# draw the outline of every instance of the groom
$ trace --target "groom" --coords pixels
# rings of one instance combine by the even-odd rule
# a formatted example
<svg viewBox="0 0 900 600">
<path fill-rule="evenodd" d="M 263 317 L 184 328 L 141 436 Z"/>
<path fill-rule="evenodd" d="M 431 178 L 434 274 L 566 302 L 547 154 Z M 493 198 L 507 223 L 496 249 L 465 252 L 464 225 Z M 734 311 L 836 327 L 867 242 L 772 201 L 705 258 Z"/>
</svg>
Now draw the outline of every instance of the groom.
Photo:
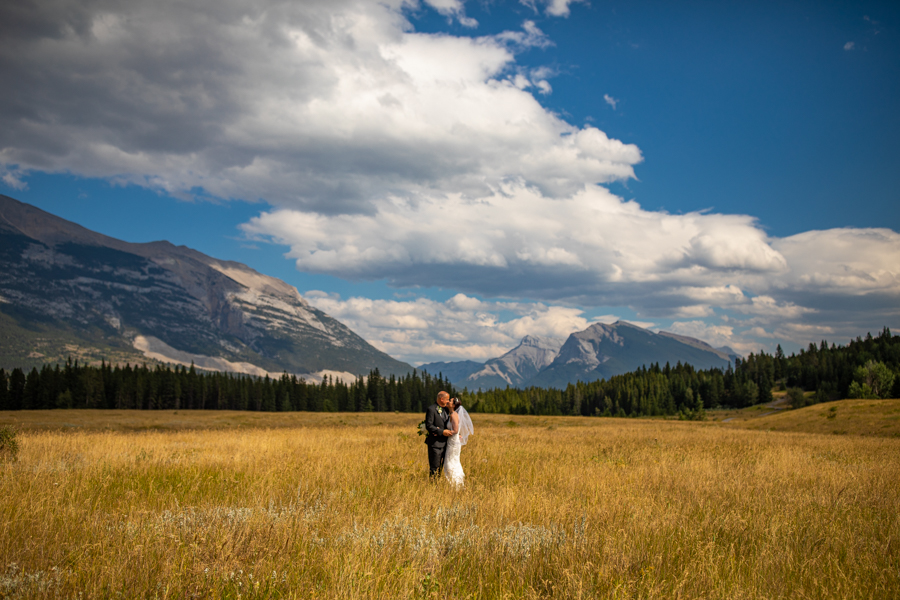
<svg viewBox="0 0 900 600">
<path fill-rule="evenodd" d="M 425 442 L 428 447 L 428 457 L 430 469 L 430 475 L 434 477 L 438 476 L 442 467 L 447 440 L 451 432 L 447 428 L 450 417 L 447 407 L 451 396 L 445 391 L 440 391 L 437 396 L 436 403 L 428 407 L 425 418 L 425 425 L 428 432 Z"/>
</svg>

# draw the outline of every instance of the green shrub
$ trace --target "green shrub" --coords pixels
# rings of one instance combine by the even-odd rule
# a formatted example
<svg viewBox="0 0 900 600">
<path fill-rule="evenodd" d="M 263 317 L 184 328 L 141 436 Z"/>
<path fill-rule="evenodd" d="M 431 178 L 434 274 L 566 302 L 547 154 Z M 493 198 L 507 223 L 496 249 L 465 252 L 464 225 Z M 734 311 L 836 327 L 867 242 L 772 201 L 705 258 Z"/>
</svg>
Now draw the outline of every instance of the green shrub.
<svg viewBox="0 0 900 600">
<path fill-rule="evenodd" d="M 801 388 L 797 387 L 793 387 L 787 389 L 787 395 L 793 408 L 801 408 L 810 404 L 812 404 L 811 399 L 807 398 Z"/>
<path fill-rule="evenodd" d="M 16 438 L 16 430 L 11 426 L 2 426 L 0 429 L 0 460 L 15 460 L 19 450 L 18 440 Z"/>
<path fill-rule="evenodd" d="M 854 399 L 869 399 L 890 398 L 895 375 L 884 363 L 870 360 L 863 366 L 858 367 L 854 374 L 854 380 L 851 384 L 847 396 Z"/>
</svg>

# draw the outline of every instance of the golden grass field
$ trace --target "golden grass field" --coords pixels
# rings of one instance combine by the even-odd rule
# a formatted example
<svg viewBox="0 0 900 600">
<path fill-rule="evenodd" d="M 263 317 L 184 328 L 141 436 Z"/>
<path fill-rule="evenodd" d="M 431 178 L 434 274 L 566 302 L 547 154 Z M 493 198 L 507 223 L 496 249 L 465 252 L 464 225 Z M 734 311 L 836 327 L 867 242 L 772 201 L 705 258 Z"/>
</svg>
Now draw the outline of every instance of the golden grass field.
<svg viewBox="0 0 900 600">
<path fill-rule="evenodd" d="M 748 429 L 774 417 L 837 422 L 850 406 L 835 402 L 838 416 L 831 419 L 809 409 L 829 411 L 829 404 L 729 423 L 653 420 L 473 415 L 476 431 L 461 455 L 468 482 L 463 491 L 428 482 L 425 446 L 414 431 L 421 415 L 195 412 L 63 411 L 0 413 L 0 425 L 13 424 L 19 431 L 19 460 L 0 462 L 0 597 L 307 598 L 899 598 L 900 588 L 900 439 L 890 434 L 832 435 Z M 884 403 L 873 421 L 885 421 L 900 401 Z"/>
</svg>

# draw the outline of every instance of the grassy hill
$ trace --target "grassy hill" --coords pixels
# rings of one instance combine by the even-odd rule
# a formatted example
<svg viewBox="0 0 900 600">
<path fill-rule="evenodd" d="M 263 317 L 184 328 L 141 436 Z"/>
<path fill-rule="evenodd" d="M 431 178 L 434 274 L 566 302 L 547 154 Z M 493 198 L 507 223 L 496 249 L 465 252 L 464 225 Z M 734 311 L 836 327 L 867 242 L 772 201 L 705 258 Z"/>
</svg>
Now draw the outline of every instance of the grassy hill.
<svg viewBox="0 0 900 600">
<path fill-rule="evenodd" d="M 888 399 L 884 400 L 842 400 L 813 405 L 795 410 L 785 409 L 779 400 L 771 404 L 752 407 L 738 411 L 714 412 L 711 417 L 727 426 L 744 429 L 824 434 L 855 435 L 885 437 L 900 437 L 900 399 Z"/>
</svg>

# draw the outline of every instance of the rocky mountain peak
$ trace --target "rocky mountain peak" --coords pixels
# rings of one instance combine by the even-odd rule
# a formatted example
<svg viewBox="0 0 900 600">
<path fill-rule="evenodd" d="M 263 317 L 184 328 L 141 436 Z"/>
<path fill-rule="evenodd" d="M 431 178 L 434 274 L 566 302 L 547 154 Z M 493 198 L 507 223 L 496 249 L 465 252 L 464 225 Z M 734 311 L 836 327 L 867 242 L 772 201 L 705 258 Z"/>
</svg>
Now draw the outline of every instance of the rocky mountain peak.
<svg viewBox="0 0 900 600">
<path fill-rule="evenodd" d="M 557 350 L 562 346 L 563 340 L 555 338 L 527 335 L 523 337 L 518 346 L 509 352 L 515 352 L 516 349 L 527 347 Z"/>
<path fill-rule="evenodd" d="M 618 321 L 612 325 L 601 323 L 595 323 L 591 325 L 583 331 L 572 334 L 578 339 L 587 342 L 599 342 L 603 340 L 608 340 L 613 343 L 621 345 L 624 343 L 624 339 L 618 332 L 620 328 L 629 327 L 634 327 L 627 323 L 622 321 Z"/>
<path fill-rule="evenodd" d="M 118 348 L 123 355 L 163 356 L 178 364 L 190 358 L 198 365 L 236 365 L 242 371 L 309 374 L 326 370 L 365 375 L 375 367 L 385 374 L 403 374 L 413 369 L 379 351 L 338 321 L 309 305 L 292 285 L 236 262 L 219 260 L 192 249 L 163 241 L 135 244 L 105 236 L 5 196 L 0 196 L 0 295 L 6 302 L 0 306 L 0 321 L 10 327 L 30 328 L 39 319 L 55 332 L 69 331 L 79 344 Z M 22 347 L 24 357 L 35 353 L 52 358 L 46 351 Z"/>
</svg>

